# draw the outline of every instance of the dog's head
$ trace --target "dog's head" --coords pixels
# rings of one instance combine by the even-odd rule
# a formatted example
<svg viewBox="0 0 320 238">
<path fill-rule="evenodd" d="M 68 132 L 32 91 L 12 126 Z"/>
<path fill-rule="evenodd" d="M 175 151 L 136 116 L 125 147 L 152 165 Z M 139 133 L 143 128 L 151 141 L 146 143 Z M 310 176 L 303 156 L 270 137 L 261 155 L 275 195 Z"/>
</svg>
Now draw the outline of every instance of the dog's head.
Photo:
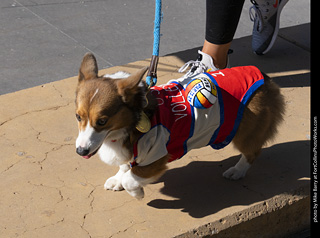
<svg viewBox="0 0 320 238">
<path fill-rule="evenodd" d="M 146 85 L 142 80 L 142 78 L 148 68 L 143 68 L 135 74 L 125 78 L 119 78 L 119 73 L 116 77 L 108 76 L 110 77 L 98 76 L 98 69 L 96 60 L 93 54 L 87 53 L 84 57 L 79 72 L 78 84 L 76 92 L 76 117 L 78 121 L 79 134 L 76 143 L 77 153 L 85 158 L 89 158 L 97 152 L 105 139 L 120 139 L 116 137 L 123 136 L 139 122 L 140 113 L 146 104 L 146 100 L 145 95 L 147 90 Z"/>
</svg>

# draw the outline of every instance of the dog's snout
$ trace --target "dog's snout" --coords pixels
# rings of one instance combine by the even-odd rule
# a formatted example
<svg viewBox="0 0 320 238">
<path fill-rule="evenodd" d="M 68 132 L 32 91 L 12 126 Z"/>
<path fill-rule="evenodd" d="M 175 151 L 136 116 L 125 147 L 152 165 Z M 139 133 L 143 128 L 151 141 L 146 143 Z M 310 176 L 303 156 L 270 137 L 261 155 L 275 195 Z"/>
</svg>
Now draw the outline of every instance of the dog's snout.
<svg viewBox="0 0 320 238">
<path fill-rule="evenodd" d="M 84 148 L 80 146 L 79 147 L 78 146 L 76 150 L 77 154 L 79 154 L 81 156 L 87 156 L 89 154 L 89 150 Z"/>
</svg>

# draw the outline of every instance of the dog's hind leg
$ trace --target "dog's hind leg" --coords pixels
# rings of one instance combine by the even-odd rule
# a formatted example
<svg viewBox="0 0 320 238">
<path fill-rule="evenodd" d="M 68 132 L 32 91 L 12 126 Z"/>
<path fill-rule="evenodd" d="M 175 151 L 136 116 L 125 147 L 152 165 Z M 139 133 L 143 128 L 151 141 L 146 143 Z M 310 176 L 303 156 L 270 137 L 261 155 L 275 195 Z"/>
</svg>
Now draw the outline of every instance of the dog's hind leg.
<svg viewBox="0 0 320 238">
<path fill-rule="evenodd" d="M 248 116 L 249 110 L 244 110 L 248 113 L 244 117 L 234 138 L 233 141 L 234 146 L 243 154 L 240 159 L 236 165 L 230 168 L 222 174 L 224 177 L 233 180 L 237 180 L 243 178 L 248 170 L 250 168 L 254 161 L 259 155 L 261 151 L 262 146 L 266 143 L 267 139 L 265 136 L 266 135 L 266 131 L 269 127 L 267 126 L 263 128 L 259 128 L 259 121 L 248 123 Z"/>
<path fill-rule="evenodd" d="M 228 179 L 235 180 L 237 180 L 243 178 L 246 174 L 247 172 L 254 160 L 257 156 L 253 155 L 245 155 L 243 153 L 240 159 L 236 165 L 230 168 L 223 173 L 223 176 Z"/>
<path fill-rule="evenodd" d="M 280 93 L 279 87 L 269 79 L 265 79 L 265 84 L 261 86 L 251 98 L 244 110 L 243 117 L 233 141 L 234 146 L 242 153 L 242 156 L 238 163 L 233 167 L 230 168 L 222 175 L 229 179 L 236 180 L 244 177 L 247 171 L 256 158 L 259 156 L 262 147 L 269 141 L 273 139 L 276 134 L 279 123 L 283 120 L 284 106 L 284 101 L 283 97 Z"/>
</svg>

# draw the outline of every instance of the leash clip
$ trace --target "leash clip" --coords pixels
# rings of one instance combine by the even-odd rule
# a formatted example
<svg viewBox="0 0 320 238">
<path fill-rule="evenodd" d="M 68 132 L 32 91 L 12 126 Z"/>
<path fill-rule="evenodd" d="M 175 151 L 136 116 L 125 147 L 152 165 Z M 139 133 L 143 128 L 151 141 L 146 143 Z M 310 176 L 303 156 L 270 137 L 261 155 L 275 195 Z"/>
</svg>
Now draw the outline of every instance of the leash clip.
<svg viewBox="0 0 320 238">
<path fill-rule="evenodd" d="M 157 82 L 157 67 L 159 59 L 159 56 L 152 55 L 152 56 L 149 69 L 147 75 L 147 79 L 146 81 L 148 85 L 148 88 L 150 88 L 156 84 Z"/>
</svg>

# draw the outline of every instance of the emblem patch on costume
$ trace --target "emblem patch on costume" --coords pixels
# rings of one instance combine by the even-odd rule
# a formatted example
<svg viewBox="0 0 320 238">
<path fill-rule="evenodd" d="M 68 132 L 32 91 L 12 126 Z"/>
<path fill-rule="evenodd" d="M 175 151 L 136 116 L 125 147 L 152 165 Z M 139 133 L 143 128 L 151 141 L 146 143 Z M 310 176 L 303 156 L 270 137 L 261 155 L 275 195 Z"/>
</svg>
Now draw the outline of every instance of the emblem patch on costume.
<svg viewBox="0 0 320 238">
<path fill-rule="evenodd" d="M 187 101 L 193 106 L 197 108 L 204 109 L 209 108 L 216 102 L 217 98 L 217 91 L 216 87 L 209 78 L 206 77 L 206 75 L 199 75 L 199 76 L 192 80 L 186 87 L 185 92 L 187 96 Z"/>
</svg>

